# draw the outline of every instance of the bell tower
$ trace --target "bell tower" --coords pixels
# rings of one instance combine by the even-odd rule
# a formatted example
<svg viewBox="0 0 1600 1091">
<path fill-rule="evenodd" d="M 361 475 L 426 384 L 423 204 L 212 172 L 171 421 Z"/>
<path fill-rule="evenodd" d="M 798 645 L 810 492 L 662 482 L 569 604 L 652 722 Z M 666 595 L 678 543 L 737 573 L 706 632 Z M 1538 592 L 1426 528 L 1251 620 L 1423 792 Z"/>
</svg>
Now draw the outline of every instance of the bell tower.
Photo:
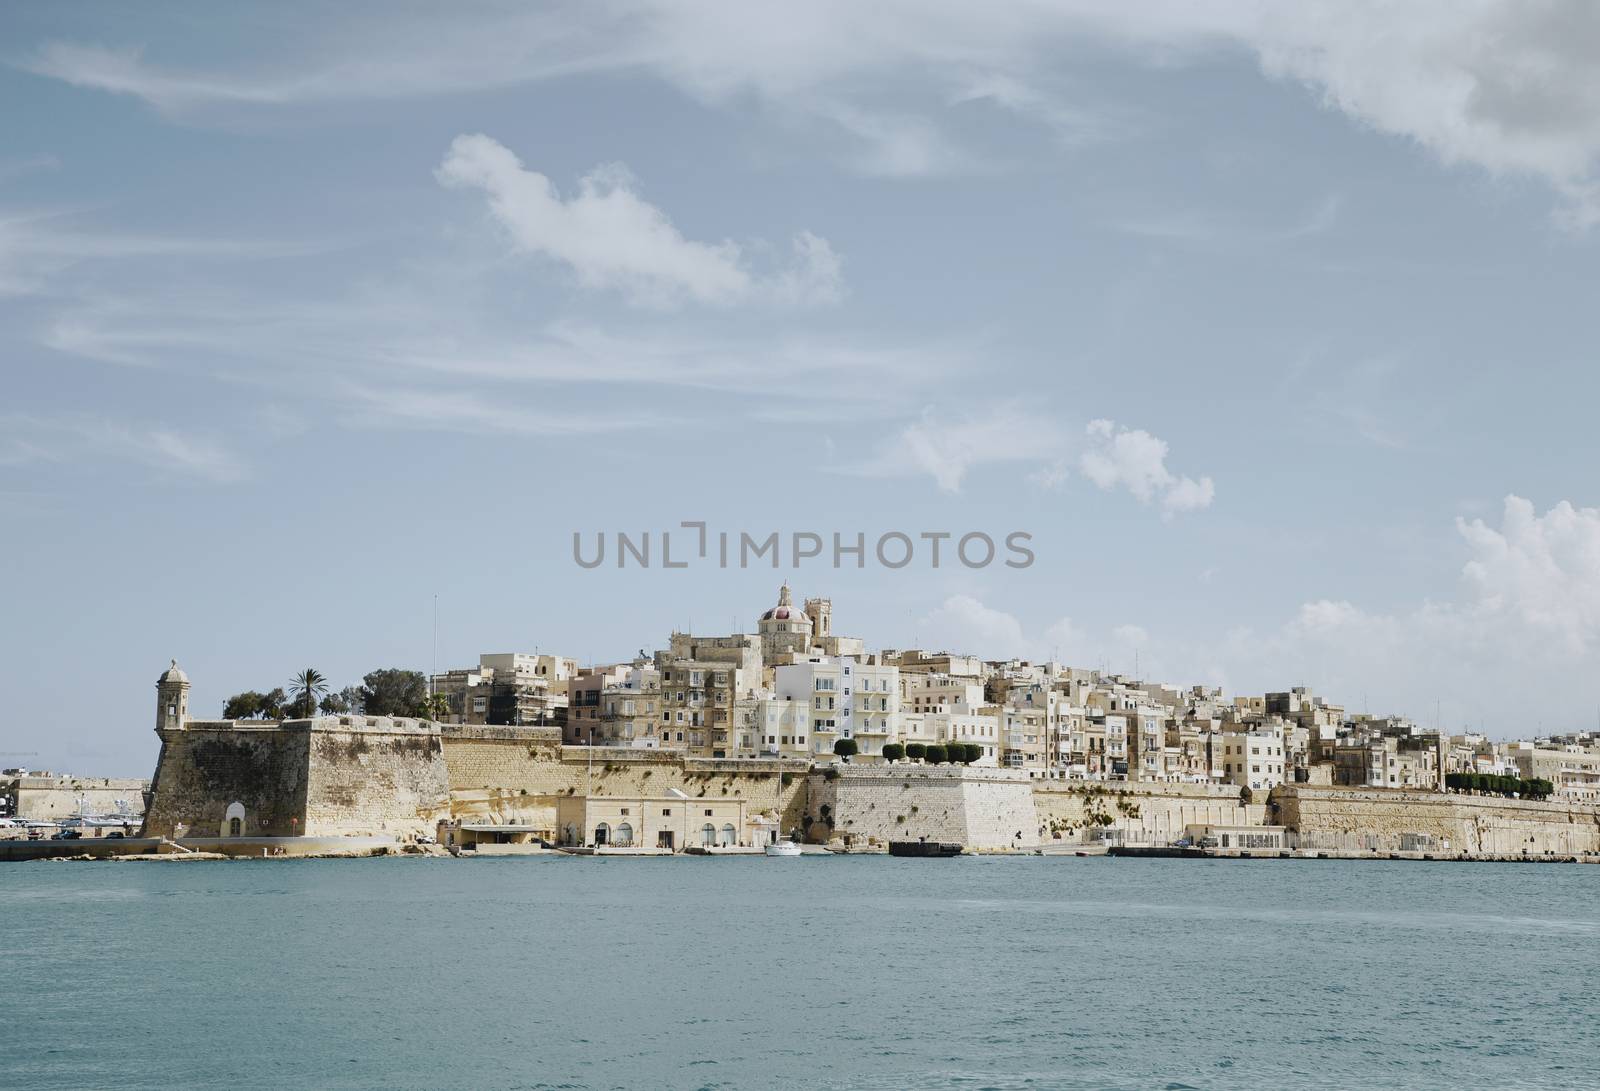
<svg viewBox="0 0 1600 1091">
<path fill-rule="evenodd" d="M 157 731 L 182 729 L 187 719 L 187 704 L 191 682 L 173 659 L 168 669 L 159 678 L 157 684 L 158 694 Z"/>
</svg>

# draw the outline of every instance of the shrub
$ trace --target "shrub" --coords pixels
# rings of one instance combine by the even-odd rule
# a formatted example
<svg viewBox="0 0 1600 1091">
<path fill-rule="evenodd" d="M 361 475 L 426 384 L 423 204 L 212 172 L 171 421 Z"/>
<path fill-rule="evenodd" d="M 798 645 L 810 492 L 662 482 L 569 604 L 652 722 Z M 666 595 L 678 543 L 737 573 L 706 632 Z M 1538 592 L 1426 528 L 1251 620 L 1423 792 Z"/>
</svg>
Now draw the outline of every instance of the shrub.
<svg viewBox="0 0 1600 1091">
<path fill-rule="evenodd" d="M 896 743 L 889 743 L 884 745 L 882 753 L 885 760 L 892 763 L 902 759 L 906 756 L 906 749 L 902 744 Z"/>
<path fill-rule="evenodd" d="M 983 756 L 981 745 L 973 743 L 963 744 L 964 758 L 964 763 L 969 764 L 976 762 Z"/>
<path fill-rule="evenodd" d="M 835 741 L 833 748 L 834 753 L 842 758 L 852 757 L 858 754 L 859 748 L 856 740 L 852 738 L 842 738 Z"/>
<path fill-rule="evenodd" d="M 925 747 L 924 758 L 930 764 L 942 764 L 948 760 L 947 748 L 941 744 L 930 744 Z"/>
<path fill-rule="evenodd" d="M 905 745 L 904 750 L 906 757 L 910 759 L 921 759 L 925 758 L 926 752 L 926 748 L 925 744 L 913 742 Z"/>
</svg>

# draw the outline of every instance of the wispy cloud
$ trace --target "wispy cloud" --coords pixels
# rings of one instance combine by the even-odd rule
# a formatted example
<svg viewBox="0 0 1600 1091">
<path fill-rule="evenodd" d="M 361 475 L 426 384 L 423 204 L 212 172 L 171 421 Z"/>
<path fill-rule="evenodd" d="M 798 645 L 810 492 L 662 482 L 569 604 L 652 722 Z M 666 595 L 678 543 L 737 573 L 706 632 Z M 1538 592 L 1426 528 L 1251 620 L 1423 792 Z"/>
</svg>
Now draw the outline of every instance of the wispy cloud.
<svg viewBox="0 0 1600 1091">
<path fill-rule="evenodd" d="M 234 482 L 245 476 L 245 467 L 235 454 L 213 438 L 160 426 L 139 426 L 94 415 L 61 415 L 45 416 L 13 413 L 0 416 L 0 466 L 21 467 L 35 464 L 131 461 L 154 469 L 218 483 Z"/>
<path fill-rule="evenodd" d="M 70 227 L 72 213 L 60 211 L 24 211 L 0 209 L 0 295 L 24 295 L 42 292 L 54 278 L 86 264 L 155 259 L 210 260 L 268 259 L 305 256 L 328 251 L 334 244 L 234 238 L 206 238 L 181 235 L 141 234 Z"/>
<path fill-rule="evenodd" d="M 1564 197 L 1568 221 L 1585 226 L 1600 216 L 1600 71 L 1592 62 L 1600 10 L 1583 0 L 1423 2 L 1402 6 L 1369 2 L 1188 4 L 1172 1 L 1132 5 L 1103 0 L 1075 0 L 1005 9 L 917 3 L 708 6 L 659 1 L 497 11 L 466 21 L 427 11 L 395 14 L 379 28 L 344 15 L 282 29 L 278 56 L 198 72 L 147 61 L 139 49 L 49 42 L 24 63 L 29 70 L 83 87 L 136 96 L 174 114 L 219 105 L 279 106 L 349 98 L 392 98 L 455 92 L 596 71 L 648 72 L 707 102 L 738 102 L 750 96 L 784 111 L 808 111 L 858 135 L 872 150 L 861 165 L 883 173 L 924 173 L 962 164 L 933 109 L 976 93 L 1059 132 L 1085 129 L 1076 104 L 1043 92 L 1075 45 L 1090 42 L 1120 50 L 1135 61 L 1173 64 L 1231 45 L 1249 49 L 1266 75 L 1304 84 L 1327 106 L 1374 130 L 1411 139 L 1448 164 L 1471 164 L 1499 175 L 1541 178 Z M 926 111 L 905 107 L 907 86 L 921 88 Z"/>
<path fill-rule="evenodd" d="M 1062 449 L 1061 425 L 1015 404 L 1003 404 L 980 412 L 951 416 L 928 409 L 916 420 L 905 425 L 851 472 L 869 476 L 931 475 L 941 492 L 959 492 L 970 470 L 990 464 L 1051 461 Z"/>
</svg>

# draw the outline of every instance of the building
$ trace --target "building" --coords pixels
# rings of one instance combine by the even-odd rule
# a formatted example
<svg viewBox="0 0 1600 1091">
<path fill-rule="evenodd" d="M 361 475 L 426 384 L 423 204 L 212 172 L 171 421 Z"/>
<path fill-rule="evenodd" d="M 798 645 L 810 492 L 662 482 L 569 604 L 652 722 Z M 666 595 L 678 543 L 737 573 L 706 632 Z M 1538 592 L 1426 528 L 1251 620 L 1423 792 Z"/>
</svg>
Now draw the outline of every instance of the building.
<svg viewBox="0 0 1600 1091">
<path fill-rule="evenodd" d="M 443 723 L 524 726 L 559 724 L 564 721 L 568 702 L 568 681 L 577 674 L 577 663 L 570 658 L 533 653 L 483 653 L 477 667 L 452 670 L 432 677 L 433 692 L 445 696 L 450 710 Z"/>
<path fill-rule="evenodd" d="M 781 664 L 774 669 L 776 698 L 802 703 L 810 709 L 811 721 L 809 729 L 812 757 L 832 755 L 837 739 L 855 739 L 861 758 L 881 758 L 883 745 L 899 737 L 901 704 L 898 667 L 860 661 L 851 656 L 831 657 L 816 655 L 797 663 Z"/>
<path fill-rule="evenodd" d="M 632 797 L 576 797 L 562 797 L 557 805 L 558 844 L 569 847 L 608 848 L 644 848 L 673 852 L 694 849 L 712 850 L 739 847 L 754 848 L 757 843 L 757 827 L 750 822 L 747 814 L 750 804 L 742 798 L 694 798 L 670 796 Z"/>
</svg>

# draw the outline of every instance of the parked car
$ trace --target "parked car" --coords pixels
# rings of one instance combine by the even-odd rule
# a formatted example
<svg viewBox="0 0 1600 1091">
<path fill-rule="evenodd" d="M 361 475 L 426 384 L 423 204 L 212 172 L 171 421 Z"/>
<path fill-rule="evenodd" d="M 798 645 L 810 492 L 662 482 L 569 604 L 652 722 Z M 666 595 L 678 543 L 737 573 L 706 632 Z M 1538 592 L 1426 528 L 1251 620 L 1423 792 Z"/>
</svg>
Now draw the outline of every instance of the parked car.
<svg viewBox="0 0 1600 1091">
<path fill-rule="evenodd" d="M 81 839 L 82 836 L 81 831 L 73 829 L 59 831 L 50 838 L 53 840 L 70 840 Z"/>
<path fill-rule="evenodd" d="M 105 837 L 109 839 L 124 839 L 126 835 L 123 831 L 115 830 L 107 833 Z"/>
</svg>

